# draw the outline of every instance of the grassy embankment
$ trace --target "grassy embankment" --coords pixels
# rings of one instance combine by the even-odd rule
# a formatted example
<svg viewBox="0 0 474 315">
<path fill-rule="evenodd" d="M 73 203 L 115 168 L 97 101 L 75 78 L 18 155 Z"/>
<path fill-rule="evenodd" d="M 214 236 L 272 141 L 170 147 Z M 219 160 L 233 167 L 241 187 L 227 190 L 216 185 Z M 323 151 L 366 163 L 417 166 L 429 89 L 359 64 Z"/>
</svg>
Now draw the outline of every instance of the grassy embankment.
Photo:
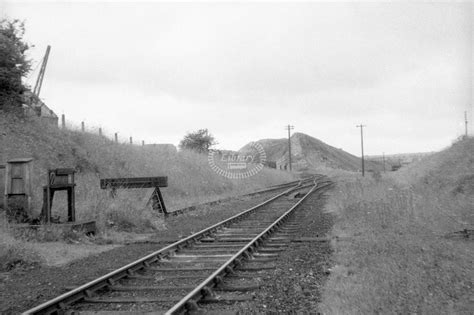
<svg viewBox="0 0 474 315">
<path fill-rule="evenodd" d="M 455 143 L 452 147 L 397 172 L 379 178 L 341 177 L 328 205 L 328 210 L 334 213 L 337 218 L 332 234 L 338 237 L 333 241 L 334 255 L 334 266 L 324 292 L 321 311 L 326 314 L 420 313 L 427 314 L 471 314 L 474 310 L 474 243 L 468 239 L 446 237 L 452 232 L 474 228 L 474 138 Z"/>
<path fill-rule="evenodd" d="M 46 181 L 47 168 L 71 167 L 76 169 L 76 215 L 78 220 L 96 220 L 100 233 L 108 233 L 119 230 L 144 232 L 159 229 L 166 229 L 166 222 L 146 205 L 147 196 L 150 192 L 145 189 L 129 190 L 118 190 L 118 198 L 112 199 L 106 191 L 99 189 L 99 179 L 109 177 L 157 176 L 164 175 L 169 177 L 169 187 L 162 189 L 166 205 L 172 210 L 191 205 L 242 194 L 280 183 L 294 180 L 294 176 L 284 172 L 266 169 L 249 179 L 237 180 L 228 179 L 217 174 L 208 166 L 207 156 L 189 152 L 177 152 L 158 146 L 147 146 L 124 144 L 117 144 L 106 138 L 91 133 L 59 129 L 42 124 L 36 120 L 22 121 L 0 112 L 0 164 L 14 157 L 34 157 L 33 185 L 34 189 L 32 216 L 38 216 L 42 203 L 42 187 Z M 59 215 L 63 220 L 67 216 L 65 194 L 59 193 L 53 204 L 53 215 Z M 8 249 L 21 249 L 21 244 L 6 235 L 10 232 L 4 218 L 1 230 L 4 242 L 13 245 L 0 251 L 8 254 Z"/>
</svg>

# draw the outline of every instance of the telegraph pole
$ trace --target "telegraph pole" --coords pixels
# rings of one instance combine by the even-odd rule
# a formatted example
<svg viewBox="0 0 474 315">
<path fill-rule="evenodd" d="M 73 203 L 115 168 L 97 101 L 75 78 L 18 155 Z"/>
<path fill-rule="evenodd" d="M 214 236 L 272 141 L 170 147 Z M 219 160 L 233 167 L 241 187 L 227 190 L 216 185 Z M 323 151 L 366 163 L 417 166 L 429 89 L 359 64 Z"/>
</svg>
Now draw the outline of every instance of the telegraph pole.
<svg viewBox="0 0 474 315">
<path fill-rule="evenodd" d="M 288 130 L 288 144 L 289 166 L 289 171 L 292 171 L 292 167 L 291 152 L 291 143 L 290 132 L 293 128 L 294 130 L 294 126 L 288 125 L 284 128 Z"/>
<path fill-rule="evenodd" d="M 364 157 L 364 153 L 363 136 L 363 128 L 367 126 L 361 124 L 356 126 L 358 128 L 360 128 L 361 132 L 361 144 L 362 162 L 362 176 L 365 176 L 365 172 Z"/>
<path fill-rule="evenodd" d="M 464 114 L 465 118 L 465 136 L 467 139 L 468 133 L 468 122 L 467 115 L 467 111 L 464 112 L 465 116 Z"/>
<path fill-rule="evenodd" d="M 386 172 L 385 161 L 385 155 L 383 151 L 383 164 L 384 174 Z"/>
</svg>

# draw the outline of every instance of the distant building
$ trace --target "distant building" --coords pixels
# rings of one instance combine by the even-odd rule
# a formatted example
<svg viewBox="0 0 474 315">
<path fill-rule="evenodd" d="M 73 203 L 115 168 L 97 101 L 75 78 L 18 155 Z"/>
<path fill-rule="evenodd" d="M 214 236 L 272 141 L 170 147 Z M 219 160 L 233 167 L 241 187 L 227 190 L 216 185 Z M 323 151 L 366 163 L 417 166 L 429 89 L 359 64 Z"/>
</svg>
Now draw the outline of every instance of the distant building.
<svg viewBox="0 0 474 315">
<path fill-rule="evenodd" d="M 53 126 L 58 126 L 58 116 L 42 101 L 34 94 L 30 91 L 23 92 L 23 107 L 26 114 L 30 116 L 37 116 L 43 121 Z"/>
<path fill-rule="evenodd" d="M 367 156 L 367 160 L 382 163 L 385 161 L 387 170 L 392 169 L 390 170 L 395 171 L 404 166 L 414 162 L 417 162 L 428 156 L 433 154 L 435 152 L 424 152 L 422 153 L 405 153 L 386 155 L 385 156 L 379 155 Z"/>
<path fill-rule="evenodd" d="M 282 156 L 281 158 L 276 161 L 276 169 L 283 170 L 288 170 L 289 168 L 289 161 L 287 156 Z"/>
<path fill-rule="evenodd" d="M 274 161 L 267 161 L 264 163 L 264 167 L 265 165 L 266 167 L 276 169 L 277 167 L 277 163 Z"/>
</svg>

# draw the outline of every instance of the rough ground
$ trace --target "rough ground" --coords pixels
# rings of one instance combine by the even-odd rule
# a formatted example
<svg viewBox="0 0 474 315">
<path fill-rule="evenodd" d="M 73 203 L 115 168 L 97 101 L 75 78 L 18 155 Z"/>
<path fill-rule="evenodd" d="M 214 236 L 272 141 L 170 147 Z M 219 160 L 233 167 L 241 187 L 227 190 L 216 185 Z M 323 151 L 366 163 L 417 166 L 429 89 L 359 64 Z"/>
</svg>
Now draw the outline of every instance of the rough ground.
<svg viewBox="0 0 474 315">
<path fill-rule="evenodd" d="M 168 229 L 153 235 L 152 242 L 141 244 L 132 243 L 109 251 L 84 258 L 59 267 L 35 265 L 23 266 L 18 267 L 9 272 L 0 274 L 0 314 L 17 314 L 48 300 L 66 291 L 64 287 L 77 286 L 83 284 L 163 247 L 167 243 L 194 232 L 257 204 L 278 193 L 277 191 L 254 196 L 237 198 L 215 205 L 196 210 L 184 215 L 170 218 Z"/>
</svg>

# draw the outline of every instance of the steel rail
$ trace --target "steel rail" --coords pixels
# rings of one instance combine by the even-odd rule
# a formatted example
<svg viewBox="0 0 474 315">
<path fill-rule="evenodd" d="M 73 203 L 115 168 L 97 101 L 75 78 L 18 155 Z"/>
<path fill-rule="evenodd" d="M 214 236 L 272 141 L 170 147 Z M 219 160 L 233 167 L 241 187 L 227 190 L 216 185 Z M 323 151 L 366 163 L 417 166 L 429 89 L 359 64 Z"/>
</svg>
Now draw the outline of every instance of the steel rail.
<svg viewBox="0 0 474 315">
<path fill-rule="evenodd" d="M 297 182 L 301 185 L 309 181 L 312 181 L 317 180 L 324 177 L 324 175 L 318 175 L 320 174 L 309 177 L 300 179 L 300 180 L 278 185 L 270 186 L 269 188 L 249 193 L 241 196 L 251 196 L 257 194 L 268 192 L 288 187 L 288 186 L 295 185 Z"/>
<path fill-rule="evenodd" d="M 194 303 L 209 295 L 209 289 L 219 284 L 222 280 L 222 275 L 225 275 L 234 269 L 230 266 L 234 264 L 240 265 L 242 257 L 246 259 L 251 255 L 257 245 L 263 241 L 274 229 L 287 219 L 290 214 L 310 195 L 315 191 L 327 187 L 333 183 L 327 183 L 324 185 L 318 185 L 315 179 L 312 189 L 295 204 L 258 235 L 249 242 L 240 250 L 222 265 L 211 275 L 197 286 L 189 293 L 165 313 L 166 315 L 177 314 L 187 308 L 191 309 L 195 307 Z M 243 256 L 245 252 L 247 255 Z"/>
<path fill-rule="evenodd" d="M 265 191 L 269 189 L 278 188 L 284 187 L 289 185 L 293 185 L 297 183 L 300 183 L 308 181 L 312 181 L 319 178 L 324 177 L 324 175 L 316 174 L 315 175 L 311 175 L 307 177 L 303 178 L 301 178 L 298 180 L 293 181 L 285 183 L 273 185 L 268 187 L 267 189 L 259 190 L 261 191 Z M 258 191 L 254 192 L 252 193 L 257 193 Z"/>
<path fill-rule="evenodd" d="M 260 190 L 240 195 L 236 196 L 219 199 L 208 202 L 203 203 L 196 205 L 190 206 L 172 211 L 168 211 L 168 215 L 172 216 L 176 216 L 196 210 L 196 207 L 201 206 L 211 205 L 234 198 L 253 196 L 259 194 L 271 192 L 277 190 L 283 189 L 289 187 L 299 184 L 301 185 L 306 182 L 312 180 L 319 179 L 325 176 L 317 174 L 309 177 L 298 180 L 276 185 L 271 186 L 265 189 Z"/>
<path fill-rule="evenodd" d="M 32 314 L 51 314 L 64 309 L 69 305 L 87 297 L 90 297 L 93 292 L 111 285 L 115 282 L 125 277 L 129 274 L 146 267 L 150 264 L 162 258 L 170 256 L 176 250 L 178 250 L 189 244 L 207 236 L 218 229 L 236 221 L 279 198 L 295 190 L 302 188 L 301 181 L 296 186 L 292 187 L 277 195 L 255 206 L 200 231 L 141 258 L 109 273 L 76 288 L 57 297 L 43 303 L 22 313 L 23 315 Z"/>
</svg>

